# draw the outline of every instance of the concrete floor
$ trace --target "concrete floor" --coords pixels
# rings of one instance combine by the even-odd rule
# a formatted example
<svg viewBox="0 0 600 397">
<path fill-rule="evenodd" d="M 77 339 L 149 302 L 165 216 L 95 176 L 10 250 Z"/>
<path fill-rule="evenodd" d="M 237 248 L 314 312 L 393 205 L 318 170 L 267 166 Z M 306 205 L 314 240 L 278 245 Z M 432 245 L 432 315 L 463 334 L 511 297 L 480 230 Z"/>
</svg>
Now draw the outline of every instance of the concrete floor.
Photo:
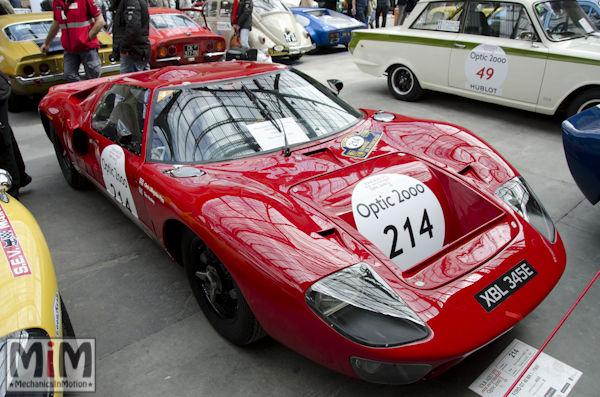
<svg viewBox="0 0 600 397">
<path fill-rule="evenodd" d="M 552 216 L 563 239 L 568 255 L 567 269 L 559 284 L 542 304 L 510 332 L 435 379 L 408 386 L 380 386 L 345 377 L 310 361 L 267 337 L 249 347 L 236 347 L 219 337 L 202 315 L 191 293 L 183 269 L 94 189 L 72 190 L 64 181 L 53 151 L 34 110 L 11 114 L 10 119 L 34 183 L 21 191 L 21 200 L 36 217 L 47 239 L 53 258 L 60 289 L 78 336 L 97 338 L 97 396 L 364 396 L 477 396 L 467 388 L 513 339 L 517 338 L 536 348 L 541 346 L 600 267 L 600 206 L 592 207 L 579 191 L 568 170 L 562 146 L 559 117 L 550 117 L 473 101 L 445 94 L 430 93 L 417 102 L 406 103 L 395 100 L 388 91 L 385 77 L 375 78 L 359 71 L 348 52 L 340 48 L 304 57 L 293 65 L 324 82 L 328 78 L 339 78 L 346 84 L 340 96 L 356 107 L 383 109 L 411 116 L 440 120 L 461 125 L 477 133 L 496 149 L 525 176 Z M 600 384 L 596 371 L 599 366 L 600 286 L 597 282 L 546 349 L 549 354 L 584 373 L 570 396 L 599 396 Z"/>
</svg>

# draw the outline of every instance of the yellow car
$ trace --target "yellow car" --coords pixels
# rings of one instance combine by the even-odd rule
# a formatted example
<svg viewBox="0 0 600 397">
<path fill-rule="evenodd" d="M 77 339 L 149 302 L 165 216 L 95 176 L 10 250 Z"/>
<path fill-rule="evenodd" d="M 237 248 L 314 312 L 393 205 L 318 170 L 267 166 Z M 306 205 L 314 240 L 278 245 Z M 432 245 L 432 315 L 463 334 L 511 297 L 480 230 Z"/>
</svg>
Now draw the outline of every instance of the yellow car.
<svg viewBox="0 0 600 397">
<path fill-rule="evenodd" d="M 9 111 L 17 111 L 23 108 L 23 101 L 25 97 L 39 94 L 44 95 L 48 90 L 50 86 L 65 82 L 63 74 L 63 50 L 60 40 L 60 32 L 51 44 L 48 55 L 40 53 L 40 45 L 44 42 L 53 19 L 52 12 L 0 15 L 0 69 L 12 79 L 12 94 L 9 100 Z M 112 38 L 105 32 L 99 32 L 98 37 L 101 47 L 99 52 L 102 63 L 102 75 L 115 74 L 119 73 L 119 64 L 110 61 L 109 57 L 112 52 Z M 83 76 L 83 70 L 79 71 Z"/>
<path fill-rule="evenodd" d="M 44 237 L 36 221 L 28 210 L 15 199 L 6 194 L 11 182 L 9 173 L 0 169 L 0 254 L 0 396 L 5 396 L 10 383 L 6 376 L 6 370 L 10 368 L 11 360 L 7 360 L 8 343 L 10 339 L 19 339 L 24 347 L 30 339 L 37 338 L 46 339 L 73 336 L 73 330 L 59 293 L 55 274 L 50 254 Z M 46 395 L 62 396 L 53 387 L 48 389 Z M 58 368 L 60 360 L 54 358 L 54 367 Z M 41 362 L 37 361 L 35 365 L 39 366 Z M 58 353 L 53 357 L 61 357 Z M 58 375 L 50 380 L 58 379 Z"/>
</svg>

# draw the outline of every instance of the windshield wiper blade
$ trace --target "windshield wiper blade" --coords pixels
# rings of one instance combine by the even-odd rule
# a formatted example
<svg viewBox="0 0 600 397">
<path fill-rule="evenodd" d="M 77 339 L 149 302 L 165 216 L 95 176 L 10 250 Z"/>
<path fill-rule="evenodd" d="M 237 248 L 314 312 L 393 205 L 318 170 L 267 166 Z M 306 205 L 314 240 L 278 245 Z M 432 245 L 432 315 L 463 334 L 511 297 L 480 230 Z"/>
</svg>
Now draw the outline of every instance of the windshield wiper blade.
<svg viewBox="0 0 600 397">
<path fill-rule="evenodd" d="M 259 110 L 262 116 L 266 119 L 270 121 L 280 133 L 283 133 L 284 139 L 284 151 L 283 156 L 287 157 L 291 155 L 286 133 L 283 124 L 280 127 L 279 125 L 273 116 L 273 114 L 269 108 L 249 89 L 244 85 L 242 85 L 242 89 L 246 94 L 252 101 Z"/>
</svg>

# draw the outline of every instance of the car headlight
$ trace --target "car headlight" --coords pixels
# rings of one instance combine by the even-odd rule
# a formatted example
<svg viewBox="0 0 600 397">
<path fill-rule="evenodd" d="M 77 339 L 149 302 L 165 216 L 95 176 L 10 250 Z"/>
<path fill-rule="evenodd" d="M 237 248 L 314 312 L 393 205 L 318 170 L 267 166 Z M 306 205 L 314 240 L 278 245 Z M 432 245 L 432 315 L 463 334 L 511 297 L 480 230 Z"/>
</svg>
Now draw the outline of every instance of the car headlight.
<svg viewBox="0 0 600 397">
<path fill-rule="evenodd" d="M 334 329 L 347 338 L 361 345 L 376 347 L 389 347 L 405 344 L 426 338 L 429 334 L 429 329 L 407 305 L 367 263 L 359 263 L 332 274 L 314 283 L 308 290 L 306 294 L 306 302 L 318 315 Z"/>
<path fill-rule="evenodd" d="M 0 396 L 5 396 L 7 393 L 8 382 L 13 378 L 6 372 L 10 370 L 10 364 L 6 361 L 9 356 L 7 349 L 7 339 L 19 339 L 19 343 L 25 348 L 27 348 L 30 338 L 49 338 L 48 334 L 44 331 L 40 329 L 30 329 L 28 330 L 21 330 L 2 337 L 0 337 Z M 43 392 L 26 393 L 27 396 L 38 397 L 45 397 L 54 395 L 53 389 L 48 390 Z M 43 370 L 44 364 L 43 360 L 36 358 L 35 365 L 37 370 Z"/>
<path fill-rule="evenodd" d="M 550 242 L 554 243 L 556 239 L 556 230 L 553 222 L 541 203 L 523 177 L 519 176 L 507 182 L 497 189 L 495 194 L 506 203 L 515 211 L 518 213 Z"/>
</svg>

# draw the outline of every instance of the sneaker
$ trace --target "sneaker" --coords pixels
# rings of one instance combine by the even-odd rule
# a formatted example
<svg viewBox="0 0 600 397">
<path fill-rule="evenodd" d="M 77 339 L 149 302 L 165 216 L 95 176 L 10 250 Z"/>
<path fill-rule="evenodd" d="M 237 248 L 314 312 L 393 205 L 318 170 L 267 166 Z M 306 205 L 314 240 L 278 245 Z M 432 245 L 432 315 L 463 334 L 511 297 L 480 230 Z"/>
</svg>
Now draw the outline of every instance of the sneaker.
<svg viewBox="0 0 600 397">
<path fill-rule="evenodd" d="M 374 29 L 374 21 L 372 20 L 370 20 L 369 23 L 370 28 L 373 29 Z"/>
</svg>

